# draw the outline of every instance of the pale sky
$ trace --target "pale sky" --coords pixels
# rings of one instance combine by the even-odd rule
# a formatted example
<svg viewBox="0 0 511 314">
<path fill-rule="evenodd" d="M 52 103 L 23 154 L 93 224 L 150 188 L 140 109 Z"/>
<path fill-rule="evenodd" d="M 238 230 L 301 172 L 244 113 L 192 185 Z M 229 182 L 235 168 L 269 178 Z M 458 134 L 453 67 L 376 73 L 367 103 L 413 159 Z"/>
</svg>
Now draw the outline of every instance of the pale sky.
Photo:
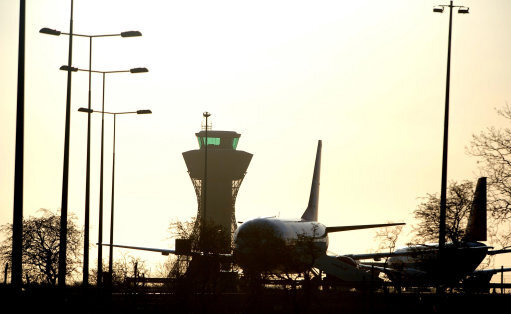
<svg viewBox="0 0 511 314">
<path fill-rule="evenodd" d="M 92 35 L 117 33 L 138 29 L 144 36 L 136 38 L 98 38 L 93 41 L 92 69 L 103 71 L 147 67 L 149 74 L 113 74 L 106 77 L 106 111 L 153 110 L 153 115 L 117 117 L 114 238 L 116 243 L 160 247 L 173 246 L 167 228 L 172 219 L 188 220 L 197 213 L 196 197 L 181 152 L 198 148 L 194 133 L 200 130 L 204 110 L 210 112 L 213 129 L 237 131 L 242 134 L 237 148 L 254 154 L 237 198 L 236 216 L 239 221 L 259 216 L 300 217 L 307 204 L 318 138 L 323 140 L 323 152 L 319 220 L 328 226 L 406 221 L 400 245 L 409 240 L 414 210 L 426 193 L 440 193 L 448 23 L 448 13 L 432 13 L 432 7 L 449 1 L 412 0 L 304 1 L 193 1 L 75 0 L 74 5 L 74 33 Z M 470 15 L 454 14 L 453 25 L 448 180 L 476 180 L 478 176 L 477 160 L 465 153 L 472 135 L 492 125 L 504 127 L 508 121 L 500 119 L 494 110 L 511 101 L 511 0 L 464 0 L 454 4 L 470 6 Z M 36 215 L 38 208 L 60 210 L 67 74 L 58 68 L 67 63 L 68 37 L 39 34 L 42 26 L 69 32 L 70 0 L 27 1 L 26 47 L 25 162 L 24 216 Z M 12 222 L 19 1 L 0 0 L 0 224 Z M 87 105 L 88 75 L 81 71 L 73 75 L 69 193 L 69 208 L 83 224 L 85 181 L 86 115 L 76 110 Z M 91 220 L 91 244 L 97 241 L 99 185 L 100 115 L 94 115 L 92 129 Z M 370 252 L 376 248 L 373 229 L 330 235 L 330 250 L 338 254 Z M 105 117 L 105 216 L 104 239 L 108 238 L 111 186 L 112 118 Z M 74 37 L 73 66 L 88 68 L 88 39 Z M 92 108 L 101 109 L 101 75 L 92 76 Z M 157 253 L 140 254 L 154 264 L 165 260 Z M 511 258 L 499 258 L 494 266 L 511 265 Z M 97 250 L 91 249 L 91 267 L 95 267 Z"/>
</svg>

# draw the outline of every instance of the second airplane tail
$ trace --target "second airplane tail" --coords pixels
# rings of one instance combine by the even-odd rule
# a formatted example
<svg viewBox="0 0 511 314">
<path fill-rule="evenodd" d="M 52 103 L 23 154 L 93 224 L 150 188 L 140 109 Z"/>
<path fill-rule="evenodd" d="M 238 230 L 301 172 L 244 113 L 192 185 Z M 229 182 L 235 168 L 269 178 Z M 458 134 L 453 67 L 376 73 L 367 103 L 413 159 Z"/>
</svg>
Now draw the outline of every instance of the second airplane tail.
<svg viewBox="0 0 511 314">
<path fill-rule="evenodd" d="M 478 180 L 474 194 L 472 205 L 469 218 L 465 232 L 464 240 L 469 242 L 476 241 L 487 241 L 487 182 L 486 177 L 482 177 L 478 179 Z"/>
<path fill-rule="evenodd" d="M 314 171 L 311 188 L 310 196 L 308 206 L 301 218 L 308 221 L 318 221 L 318 213 L 319 193 L 320 179 L 321 157 L 322 141 L 318 140 L 317 152 L 316 157 Z"/>
</svg>

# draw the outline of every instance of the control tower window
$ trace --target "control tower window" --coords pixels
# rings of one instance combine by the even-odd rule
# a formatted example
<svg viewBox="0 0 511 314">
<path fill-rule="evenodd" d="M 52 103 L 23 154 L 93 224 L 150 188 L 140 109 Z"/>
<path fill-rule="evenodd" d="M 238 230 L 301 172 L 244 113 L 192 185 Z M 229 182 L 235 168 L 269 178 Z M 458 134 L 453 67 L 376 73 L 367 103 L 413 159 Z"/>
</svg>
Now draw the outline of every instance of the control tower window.
<svg viewBox="0 0 511 314">
<path fill-rule="evenodd" d="M 213 145 L 214 146 L 220 146 L 221 140 L 220 138 L 214 137 L 208 137 L 207 140 L 207 145 L 209 146 Z M 200 148 L 202 148 L 205 142 L 206 138 L 207 137 L 199 137 L 198 140 L 199 140 L 199 144 Z"/>
<path fill-rule="evenodd" d="M 208 135 L 207 141 L 207 145 L 216 147 L 218 149 L 231 149 L 236 150 L 237 145 L 239 140 L 239 138 L 226 137 L 209 137 Z M 199 145 L 201 149 L 204 147 L 204 143 L 206 142 L 206 137 L 202 136 L 198 136 L 197 138 L 198 138 Z"/>
</svg>

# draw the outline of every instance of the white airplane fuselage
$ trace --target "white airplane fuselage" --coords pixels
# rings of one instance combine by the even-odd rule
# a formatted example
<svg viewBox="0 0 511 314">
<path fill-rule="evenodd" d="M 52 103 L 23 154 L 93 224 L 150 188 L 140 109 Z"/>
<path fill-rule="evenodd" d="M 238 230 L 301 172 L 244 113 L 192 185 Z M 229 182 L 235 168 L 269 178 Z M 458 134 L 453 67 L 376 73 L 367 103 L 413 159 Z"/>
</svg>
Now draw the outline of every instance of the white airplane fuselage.
<svg viewBox="0 0 511 314">
<path fill-rule="evenodd" d="M 234 256 L 238 264 L 244 268 L 252 268 L 262 271 L 280 271 L 299 272 L 311 267 L 318 256 L 325 255 L 328 247 L 328 238 L 325 225 L 315 221 L 293 220 L 289 220 L 273 218 L 257 218 L 244 222 L 236 231 L 234 237 Z"/>
<path fill-rule="evenodd" d="M 438 244 L 410 246 L 395 250 L 395 253 L 400 255 L 390 257 L 387 263 L 388 267 L 397 270 L 401 270 L 401 276 L 412 279 L 421 280 L 425 279 L 439 281 L 456 282 L 462 279 L 465 275 L 473 272 L 486 256 L 489 247 L 482 243 L 478 242 L 464 242 L 457 245 L 451 243 L 447 243 L 444 250 L 444 257 L 440 256 L 438 250 Z"/>
</svg>

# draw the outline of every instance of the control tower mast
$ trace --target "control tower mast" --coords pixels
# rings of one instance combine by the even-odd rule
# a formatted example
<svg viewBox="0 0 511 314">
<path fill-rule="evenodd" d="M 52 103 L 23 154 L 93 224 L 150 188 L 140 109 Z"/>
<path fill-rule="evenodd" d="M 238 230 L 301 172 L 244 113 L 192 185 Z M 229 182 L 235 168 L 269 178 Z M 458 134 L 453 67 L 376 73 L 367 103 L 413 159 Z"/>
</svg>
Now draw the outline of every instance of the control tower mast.
<svg viewBox="0 0 511 314">
<path fill-rule="evenodd" d="M 206 127 L 201 131 L 195 134 L 199 144 L 199 149 L 183 152 L 183 156 L 196 193 L 198 208 L 197 220 L 201 226 L 205 221 L 207 225 L 220 226 L 223 231 L 229 233 L 230 243 L 221 244 L 223 250 L 228 250 L 232 241 L 232 236 L 236 228 L 235 209 L 235 203 L 237 194 L 253 155 L 244 151 L 236 150 L 240 135 L 233 131 L 210 130 L 206 122 Z M 204 236 L 199 234 L 200 239 Z"/>
</svg>

